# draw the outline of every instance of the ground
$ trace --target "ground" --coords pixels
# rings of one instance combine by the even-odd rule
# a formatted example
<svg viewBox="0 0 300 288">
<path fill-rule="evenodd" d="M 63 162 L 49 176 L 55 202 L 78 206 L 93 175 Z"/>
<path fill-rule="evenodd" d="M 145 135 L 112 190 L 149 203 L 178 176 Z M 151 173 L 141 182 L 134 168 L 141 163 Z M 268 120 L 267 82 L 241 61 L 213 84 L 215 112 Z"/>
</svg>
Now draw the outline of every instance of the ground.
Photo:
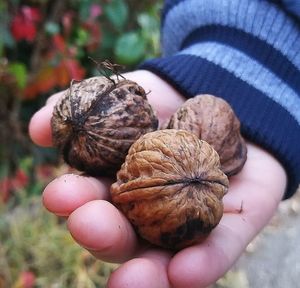
<svg viewBox="0 0 300 288">
<path fill-rule="evenodd" d="M 280 204 L 278 211 L 270 223 L 252 242 L 248 247 L 246 251 L 238 261 L 233 269 L 213 287 L 216 288 L 222 287 L 231 288 L 290 288 L 300 287 L 300 244 L 300 188 L 292 199 L 284 201 Z"/>
</svg>

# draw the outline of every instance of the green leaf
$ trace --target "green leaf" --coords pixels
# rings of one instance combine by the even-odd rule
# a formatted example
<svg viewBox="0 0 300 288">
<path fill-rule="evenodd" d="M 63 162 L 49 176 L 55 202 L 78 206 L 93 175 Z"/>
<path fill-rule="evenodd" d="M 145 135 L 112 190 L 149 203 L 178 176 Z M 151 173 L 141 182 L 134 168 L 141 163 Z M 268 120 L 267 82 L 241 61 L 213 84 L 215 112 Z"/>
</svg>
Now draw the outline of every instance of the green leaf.
<svg viewBox="0 0 300 288">
<path fill-rule="evenodd" d="M 115 45 L 116 39 L 116 34 L 110 30 L 108 29 L 107 29 L 102 32 L 103 33 L 102 38 L 101 48 L 105 50 L 105 49 L 109 49 L 111 51 Z"/>
<path fill-rule="evenodd" d="M 44 183 L 38 182 L 34 182 L 27 190 L 28 196 L 34 196 L 41 195 L 41 191 L 43 191 L 44 185 L 45 187 Z"/>
<path fill-rule="evenodd" d="M 30 171 L 33 165 L 33 158 L 29 156 L 27 156 L 20 160 L 19 164 L 19 168 L 25 172 L 26 173 L 30 173 Z"/>
<path fill-rule="evenodd" d="M 45 25 L 45 30 L 48 34 L 53 35 L 57 34 L 61 31 L 60 30 L 59 24 L 51 21 L 48 21 Z"/>
<path fill-rule="evenodd" d="M 82 1 L 74 1 L 74 9 L 78 9 L 79 13 L 80 20 L 84 22 L 85 21 L 89 18 L 90 14 L 90 8 L 93 2 L 92 0 L 84 0 Z"/>
<path fill-rule="evenodd" d="M 155 16 L 155 15 L 144 13 L 142 13 L 138 15 L 137 20 L 138 23 L 141 28 L 141 32 L 140 32 L 142 36 L 143 37 L 147 47 L 147 53 L 146 51 L 147 56 L 144 58 L 152 58 L 159 55 L 160 53 L 160 25 L 158 20 Z"/>
<path fill-rule="evenodd" d="M 146 47 L 144 39 L 136 32 L 128 32 L 119 37 L 116 43 L 115 49 L 114 51 L 117 62 L 121 64 L 127 65 L 131 65 L 135 64 L 143 58 L 145 51 Z"/>
<path fill-rule="evenodd" d="M 142 29 L 149 31 L 154 30 L 156 30 L 159 25 L 157 20 L 151 15 L 150 15 L 146 13 L 142 13 L 138 15 L 137 20 L 138 24 L 140 25 Z"/>
<path fill-rule="evenodd" d="M 11 48 L 15 45 L 15 41 L 12 36 L 8 30 L 4 30 L 2 34 L 0 35 L 2 35 L 2 39 L 4 44 L 5 45 L 10 48 Z"/>
<path fill-rule="evenodd" d="M 129 15 L 128 7 L 125 1 L 123 0 L 112 0 L 111 2 L 104 7 L 104 12 L 106 16 L 108 19 L 118 31 L 122 31 L 122 29 L 125 25 L 128 19 L 128 13 Z"/>
<path fill-rule="evenodd" d="M 9 175 L 9 164 L 1 160 L 0 171 L 0 180 Z M 1 152 L 4 150 L 3 147 L 0 146 Z"/>
<path fill-rule="evenodd" d="M 8 12 L 6 6 L 2 7 L 0 7 L 0 36 L 1 34 L 0 41 L 0 45 L 3 49 L 6 45 L 8 48 L 12 48 L 15 44 L 15 41 L 10 33 L 9 25 L 9 21 L 10 21 Z"/>
<path fill-rule="evenodd" d="M 76 45 L 81 46 L 83 46 L 88 42 L 89 38 L 89 34 L 85 29 L 81 28 L 80 27 L 77 31 L 76 40 Z"/>
<path fill-rule="evenodd" d="M 25 87 L 27 79 L 27 71 L 26 66 L 22 63 L 17 63 L 17 62 L 9 65 L 9 72 L 14 75 L 17 81 L 18 87 L 22 89 L 23 88 Z"/>
</svg>

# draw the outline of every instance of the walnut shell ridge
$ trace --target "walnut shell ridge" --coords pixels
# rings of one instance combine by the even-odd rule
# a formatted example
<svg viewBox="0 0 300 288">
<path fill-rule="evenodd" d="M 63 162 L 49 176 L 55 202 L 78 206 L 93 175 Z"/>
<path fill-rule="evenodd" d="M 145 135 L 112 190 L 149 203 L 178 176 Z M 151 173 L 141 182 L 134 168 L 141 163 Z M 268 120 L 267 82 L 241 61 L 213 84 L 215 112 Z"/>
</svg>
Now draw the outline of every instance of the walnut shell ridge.
<svg viewBox="0 0 300 288">
<path fill-rule="evenodd" d="M 116 172 L 124 161 L 128 150 L 132 143 L 142 135 L 146 133 L 157 129 L 158 125 L 158 120 L 152 108 L 148 102 L 144 89 L 135 82 L 128 80 L 123 80 L 113 82 L 105 77 L 94 77 L 79 82 L 73 83 L 60 99 L 54 108 L 53 115 L 51 120 L 53 140 L 54 145 L 62 152 L 65 161 L 71 166 L 79 170 L 84 171 L 91 175 L 112 174 Z"/>
<path fill-rule="evenodd" d="M 196 135 L 187 131 L 171 129 L 169 130 L 161 130 L 145 134 L 131 146 L 125 161 L 117 175 L 117 180 L 111 187 L 112 201 L 126 216 L 136 229 L 140 236 L 152 243 L 166 248 L 177 249 L 193 244 L 209 234 L 212 229 L 219 223 L 223 213 L 222 198 L 227 191 L 229 183 L 227 177 L 220 169 L 219 157 L 216 151 L 206 142 L 198 139 Z"/>
<path fill-rule="evenodd" d="M 242 169 L 247 158 L 247 151 L 246 144 L 240 132 L 240 122 L 229 104 L 224 100 L 212 95 L 204 94 L 202 95 L 198 95 L 186 101 L 171 117 L 169 121 L 164 127 L 168 129 L 183 129 L 191 132 L 195 134 L 201 139 L 209 143 L 218 153 L 220 157 L 221 168 L 226 175 L 229 176 L 236 174 Z"/>
</svg>

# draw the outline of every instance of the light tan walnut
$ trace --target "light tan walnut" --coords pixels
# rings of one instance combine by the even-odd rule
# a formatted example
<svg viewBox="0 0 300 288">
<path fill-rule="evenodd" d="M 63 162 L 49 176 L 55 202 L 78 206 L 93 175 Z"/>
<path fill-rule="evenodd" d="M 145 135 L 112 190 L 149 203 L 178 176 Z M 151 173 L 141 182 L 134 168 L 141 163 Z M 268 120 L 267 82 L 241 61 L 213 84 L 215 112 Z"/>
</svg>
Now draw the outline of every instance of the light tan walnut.
<svg viewBox="0 0 300 288">
<path fill-rule="evenodd" d="M 212 229 L 219 223 L 223 213 L 222 199 L 228 188 L 228 178 L 220 169 L 220 163 L 218 154 L 209 144 L 201 140 L 194 134 L 183 130 L 170 129 L 157 131 L 146 134 L 137 140 L 130 148 L 125 161 L 117 175 L 117 180 L 111 187 L 112 201 L 128 218 L 142 237 L 152 243 L 166 248 L 177 249 L 190 245 L 207 236 Z"/>
<path fill-rule="evenodd" d="M 201 139 L 209 143 L 218 153 L 220 157 L 221 168 L 226 175 L 230 176 L 238 173 L 243 167 L 247 157 L 247 150 L 245 142 L 240 132 L 240 123 L 234 112 L 228 103 L 223 99 L 210 95 L 205 94 L 203 95 L 199 95 L 186 101 L 171 117 L 168 123 L 166 123 L 164 127 L 168 129 L 183 129 L 194 133 Z"/>
</svg>

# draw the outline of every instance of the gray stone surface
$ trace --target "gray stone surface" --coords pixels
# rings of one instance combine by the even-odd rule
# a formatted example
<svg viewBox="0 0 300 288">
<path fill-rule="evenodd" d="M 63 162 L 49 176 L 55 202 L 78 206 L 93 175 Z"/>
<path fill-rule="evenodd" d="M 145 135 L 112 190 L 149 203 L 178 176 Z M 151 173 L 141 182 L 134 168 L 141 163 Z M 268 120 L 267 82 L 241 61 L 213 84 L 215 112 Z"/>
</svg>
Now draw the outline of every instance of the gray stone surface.
<svg viewBox="0 0 300 288">
<path fill-rule="evenodd" d="M 295 197 L 288 201 L 284 201 L 280 206 L 278 212 L 271 222 L 253 242 L 249 246 L 246 253 L 239 260 L 234 270 L 239 276 L 241 272 L 246 276 L 247 282 L 244 286 L 239 288 L 295 288 L 300 287 L 300 196 L 299 192 Z"/>
</svg>

